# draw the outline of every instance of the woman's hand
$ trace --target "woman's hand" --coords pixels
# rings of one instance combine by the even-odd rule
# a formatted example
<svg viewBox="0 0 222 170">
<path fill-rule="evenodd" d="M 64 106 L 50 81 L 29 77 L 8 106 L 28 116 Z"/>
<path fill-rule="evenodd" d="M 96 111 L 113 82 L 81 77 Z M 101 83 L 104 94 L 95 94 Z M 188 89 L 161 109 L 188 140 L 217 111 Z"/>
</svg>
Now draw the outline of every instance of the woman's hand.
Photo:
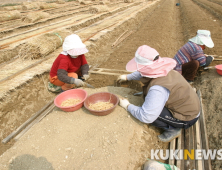
<svg viewBox="0 0 222 170">
<path fill-rule="evenodd" d="M 117 78 L 117 82 L 121 83 L 127 81 L 127 76 L 125 75 L 121 75 Z"/>
</svg>

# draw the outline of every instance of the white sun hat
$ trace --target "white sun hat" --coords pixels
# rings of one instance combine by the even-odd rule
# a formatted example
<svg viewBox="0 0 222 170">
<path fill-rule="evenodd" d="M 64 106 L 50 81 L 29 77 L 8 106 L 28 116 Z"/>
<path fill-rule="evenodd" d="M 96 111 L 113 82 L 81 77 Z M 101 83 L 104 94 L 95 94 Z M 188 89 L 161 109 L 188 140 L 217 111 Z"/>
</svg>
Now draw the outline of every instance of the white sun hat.
<svg viewBox="0 0 222 170">
<path fill-rule="evenodd" d="M 206 30 L 198 30 L 197 33 L 198 34 L 194 37 L 188 40 L 195 43 L 199 45 L 205 45 L 209 48 L 213 48 L 214 46 L 214 44 L 211 38 L 211 34 L 210 31 Z"/>
<path fill-rule="evenodd" d="M 85 43 L 84 45 L 83 43 L 78 35 L 74 34 L 70 34 L 72 35 L 67 36 L 64 41 L 63 44 L 63 51 L 67 52 L 70 55 L 75 56 L 87 53 L 88 52 L 88 48 L 87 50 Z"/>
</svg>

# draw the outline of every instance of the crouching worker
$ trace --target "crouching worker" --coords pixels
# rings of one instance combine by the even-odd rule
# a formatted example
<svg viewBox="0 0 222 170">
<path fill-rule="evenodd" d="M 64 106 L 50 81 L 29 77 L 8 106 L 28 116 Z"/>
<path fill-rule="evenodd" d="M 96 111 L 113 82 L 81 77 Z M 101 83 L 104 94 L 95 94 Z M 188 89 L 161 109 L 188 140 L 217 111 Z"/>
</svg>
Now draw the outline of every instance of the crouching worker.
<svg viewBox="0 0 222 170">
<path fill-rule="evenodd" d="M 49 78 L 50 82 L 48 86 L 49 90 L 53 92 L 59 92 L 71 89 L 75 87 L 85 86 L 83 80 L 87 80 L 89 77 L 88 73 L 89 69 L 89 65 L 88 65 L 84 54 L 88 52 L 88 51 L 85 44 L 83 44 L 79 36 L 75 34 L 70 34 L 72 35 L 67 36 L 64 41 L 63 44 L 63 51 L 56 59 L 53 64 L 51 69 Z"/>
<path fill-rule="evenodd" d="M 213 48 L 214 44 L 211 38 L 211 36 L 210 31 L 206 30 L 198 30 L 196 36 L 190 39 L 185 45 L 180 48 L 174 57 L 177 63 L 176 67 L 174 69 L 184 76 L 184 77 L 188 82 L 192 84 L 196 75 L 197 71 L 200 66 L 206 67 L 209 66 L 212 61 L 213 61 L 214 57 L 206 55 L 203 51 L 206 47 Z"/>
<path fill-rule="evenodd" d="M 161 141 L 165 142 L 169 142 L 180 135 L 182 128 L 186 129 L 195 124 L 199 117 L 200 111 L 200 104 L 199 99 L 196 93 L 183 76 L 173 69 L 176 64 L 175 60 L 170 58 L 161 58 L 156 50 L 146 45 L 143 45 L 138 48 L 133 59 L 127 63 L 126 68 L 127 71 L 134 72 L 127 75 L 122 75 L 118 77 L 117 81 L 121 83 L 128 80 L 140 80 L 144 84 L 143 88 L 144 102 L 141 108 L 132 104 L 126 99 L 120 99 L 120 105 L 132 114 L 136 118 L 140 121 L 144 123 L 151 124 L 164 130 L 162 134 L 158 136 Z"/>
</svg>

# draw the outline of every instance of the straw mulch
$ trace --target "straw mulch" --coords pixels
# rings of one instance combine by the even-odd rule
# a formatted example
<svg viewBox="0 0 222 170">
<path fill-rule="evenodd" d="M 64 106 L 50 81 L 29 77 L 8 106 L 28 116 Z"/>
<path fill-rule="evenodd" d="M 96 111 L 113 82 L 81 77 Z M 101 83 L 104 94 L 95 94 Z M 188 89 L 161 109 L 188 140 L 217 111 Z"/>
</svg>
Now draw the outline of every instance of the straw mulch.
<svg viewBox="0 0 222 170">
<path fill-rule="evenodd" d="M 33 2 L 31 3 L 23 3 L 22 7 L 22 11 L 23 9 L 24 11 L 27 10 L 40 9 L 40 4 L 42 3 L 38 2 Z"/>
<path fill-rule="evenodd" d="M 62 45 L 63 42 L 65 37 L 71 33 L 63 31 L 58 31 L 53 33 L 48 33 L 34 38 L 28 41 L 27 43 L 23 44 L 19 51 L 18 57 L 21 59 L 36 59 L 44 57 L 53 52 Z"/>
<path fill-rule="evenodd" d="M 39 12 L 31 13 L 30 13 L 26 16 L 22 18 L 22 21 L 30 23 L 33 23 L 41 19 L 48 18 L 50 16 L 49 13 L 44 12 L 40 11 Z"/>
<path fill-rule="evenodd" d="M 134 2 L 134 0 L 124 0 L 124 3 L 130 3 Z"/>
<path fill-rule="evenodd" d="M 63 4 L 67 1 L 63 0 L 57 0 L 56 3 L 59 4 Z"/>
<path fill-rule="evenodd" d="M 22 6 L 20 5 L 16 6 L 7 6 L 2 9 L 6 11 L 18 10 L 22 10 Z"/>
<path fill-rule="evenodd" d="M 32 2 L 22 2 L 22 5 L 27 5 L 31 3 Z M 33 1 L 33 3 L 34 3 L 34 2 Z"/>
<path fill-rule="evenodd" d="M 110 1 L 100 1 L 100 3 L 98 4 L 103 5 L 109 5 L 110 3 Z"/>
<path fill-rule="evenodd" d="M 105 5 L 97 5 L 93 6 L 89 8 L 89 12 L 92 14 L 98 13 L 105 12 L 109 11 L 107 6 Z"/>
<path fill-rule="evenodd" d="M 2 13 L 0 13 L 0 22 L 5 21 L 17 19 L 21 18 L 21 13 L 19 11 L 15 10 L 14 11 L 10 11 Z"/>
<path fill-rule="evenodd" d="M 80 1 L 78 2 L 82 5 L 87 5 L 93 3 L 90 1 Z"/>
<path fill-rule="evenodd" d="M 40 8 L 41 9 L 45 9 L 54 8 L 58 7 L 58 4 L 54 3 L 41 3 Z"/>
</svg>

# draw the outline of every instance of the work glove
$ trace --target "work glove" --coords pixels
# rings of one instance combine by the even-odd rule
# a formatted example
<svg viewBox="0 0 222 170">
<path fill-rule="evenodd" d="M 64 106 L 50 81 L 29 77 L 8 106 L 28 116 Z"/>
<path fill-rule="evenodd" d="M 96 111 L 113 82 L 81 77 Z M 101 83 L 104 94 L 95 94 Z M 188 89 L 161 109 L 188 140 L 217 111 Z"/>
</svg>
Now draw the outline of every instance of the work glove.
<svg viewBox="0 0 222 170">
<path fill-rule="evenodd" d="M 88 75 L 83 75 L 83 79 L 86 80 L 91 76 Z"/>
<path fill-rule="evenodd" d="M 121 83 L 127 81 L 127 75 L 121 75 L 117 78 L 117 82 Z"/>
<path fill-rule="evenodd" d="M 122 98 L 119 99 L 120 101 L 119 105 L 127 110 L 128 105 L 130 105 L 129 101 L 126 99 L 120 99 Z"/>
<path fill-rule="evenodd" d="M 84 86 L 86 84 L 80 79 L 76 79 L 75 78 L 74 83 L 77 87 Z"/>
</svg>

